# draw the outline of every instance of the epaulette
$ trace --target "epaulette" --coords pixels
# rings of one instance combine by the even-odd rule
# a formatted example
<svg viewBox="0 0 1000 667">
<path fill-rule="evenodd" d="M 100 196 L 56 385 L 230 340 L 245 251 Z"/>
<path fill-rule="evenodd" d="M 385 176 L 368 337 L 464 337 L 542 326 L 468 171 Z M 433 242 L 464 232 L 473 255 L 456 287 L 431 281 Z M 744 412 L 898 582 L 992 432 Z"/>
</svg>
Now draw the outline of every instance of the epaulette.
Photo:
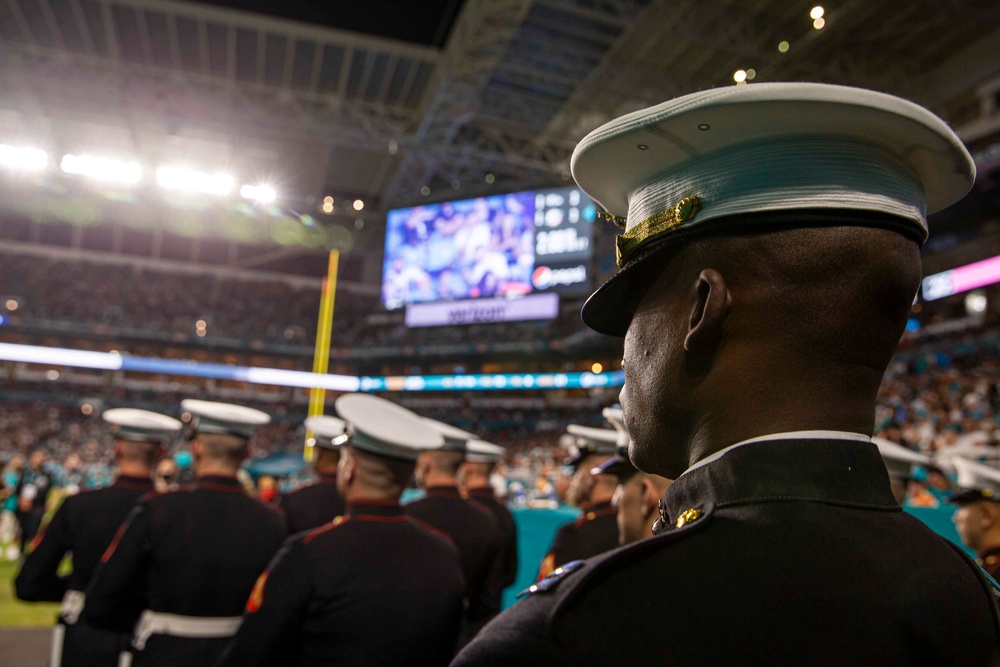
<svg viewBox="0 0 1000 667">
<path fill-rule="evenodd" d="M 572 571 L 581 573 L 572 579 L 571 585 L 562 587 L 549 612 L 549 623 L 563 610 L 575 601 L 588 590 L 590 584 L 596 583 L 602 576 L 627 567 L 635 563 L 706 526 L 714 513 L 714 504 L 708 503 L 697 508 L 692 508 L 682 513 L 674 525 L 663 530 L 657 535 L 583 561 Z M 569 572 L 565 572 L 544 589 L 533 591 L 529 588 L 529 593 L 541 593 L 554 590 L 566 577 Z"/>
</svg>

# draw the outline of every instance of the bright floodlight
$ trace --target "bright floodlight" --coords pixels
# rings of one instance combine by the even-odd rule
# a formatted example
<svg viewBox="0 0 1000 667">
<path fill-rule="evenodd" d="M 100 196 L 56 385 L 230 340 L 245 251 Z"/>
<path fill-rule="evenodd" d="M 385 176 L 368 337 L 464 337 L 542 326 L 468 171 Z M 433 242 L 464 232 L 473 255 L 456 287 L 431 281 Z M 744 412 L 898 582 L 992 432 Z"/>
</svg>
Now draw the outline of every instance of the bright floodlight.
<svg viewBox="0 0 1000 667">
<path fill-rule="evenodd" d="M 267 186 L 263 186 L 243 185 L 240 190 L 240 194 L 243 198 L 265 203 L 273 202 L 276 198 L 276 190 Z"/>
<path fill-rule="evenodd" d="M 811 9 L 810 14 L 810 18 L 814 20 L 819 19 L 823 17 L 825 12 L 824 8 L 821 6 L 816 6 Z"/>
<path fill-rule="evenodd" d="M 209 174 L 181 168 L 167 167 L 160 167 L 156 173 L 157 183 L 164 188 L 192 192 L 225 195 L 230 193 L 234 186 L 234 180 L 231 175 L 223 173 Z"/>
<path fill-rule="evenodd" d="M 362 210 L 364 206 L 364 202 L 360 199 L 356 199 L 353 203 L 353 208 L 357 211 L 358 211 Z"/>
<path fill-rule="evenodd" d="M 48 156 L 46 152 L 39 149 L 18 147 L 0 144 L 0 165 L 10 168 L 31 171 L 39 171 L 45 168 L 48 162 Z"/>
<path fill-rule="evenodd" d="M 747 77 L 747 72 L 741 69 L 734 72 L 733 78 L 736 83 L 741 83 L 746 81 Z"/>
<path fill-rule="evenodd" d="M 142 170 L 139 164 L 133 161 L 126 161 L 82 155 L 67 154 L 63 156 L 60 166 L 63 171 L 70 174 L 76 174 L 103 181 L 126 183 L 137 183 L 140 179 Z"/>
<path fill-rule="evenodd" d="M 818 30 L 822 29 L 825 25 L 825 19 L 821 17 L 814 20 L 813 25 L 814 29 Z"/>
</svg>

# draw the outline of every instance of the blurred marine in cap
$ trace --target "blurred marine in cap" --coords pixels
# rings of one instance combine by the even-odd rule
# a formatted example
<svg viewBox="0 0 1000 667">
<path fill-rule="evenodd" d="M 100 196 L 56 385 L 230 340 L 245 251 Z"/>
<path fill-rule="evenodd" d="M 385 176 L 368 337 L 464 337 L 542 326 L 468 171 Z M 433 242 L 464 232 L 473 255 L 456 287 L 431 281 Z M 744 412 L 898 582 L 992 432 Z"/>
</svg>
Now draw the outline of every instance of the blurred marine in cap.
<svg viewBox="0 0 1000 667">
<path fill-rule="evenodd" d="M 979 565 L 995 579 L 1000 572 L 1000 470 L 977 462 L 956 457 L 953 462 L 958 472 L 959 490 L 950 498 L 950 502 L 958 507 L 953 517 L 953 521 L 963 543 L 977 554 Z"/>
<path fill-rule="evenodd" d="M 449 535 L 458 548 L 462 561 L 468 601 L 460 644 L 464 644 L 490 619 L 500 611 L 502 587 L 498 573 L 503 566 L 502 533 L 494 514 L 479 503 L 470 502 L 461 496 L 458 486 L 458 473 L 467 456 L 467 443 L 478 439 L 474 435 L 451 425 L 425 417 L 424 422 L 442 435 L 442 445 L 420 453 L 414 474 L 417 482 L 426 492 L 425 497 L 407 504 L 405 509 L 408 514 Z"/>
<path fill-rule="evenodd" d="M 578 519 L 559 528 L 549 549 L 539 567 L 538 580 L 544 579 L 559 567 L 618 547 L 617 510 L 611 505 L 617 486 L 617 478 L 610 474 L 595 474 L 593 470 L 613 457 L 619 437 L 617 431 L 571 424 L 567 428 L 567 432 L 576 438 L 576 449 L 567 463 L 575 469 L 568 493 L 569 500 L 583 512 Z"/>
<path fill-rule="evenodd" d="M 961 199 L 974 184 L 975 165 L 957 135 L 935 115 L 905 100 L 868 90 L 809 83 L 762 83 L 700 91 L 614 120 L 583 138 L 573 154 L 572 169 L 577 182 L 621 230 L 615 243 L 619 270 L 583 307 L 582 319 L 598 332 L 625 337 L 621 404 L 630 436 L 630 459 L 639 469 L 674 480 L 662 498 L 656 536 L 565 569 L 486 627 L 454 664 L 887 665 L 983 665 L 998 657 L 1000 618 L 987 577 L 966 554 L 900 510 L 872 436 L 878 387 L 904 329 L 921 276 L 919 248 L 928 236 L 927 216 Z"/>
<path fill-rule="evenodd" d="M 111 486 L 74 495 L 66 498 L 45 528 L 38 534 L 15 582 L 16 596 L 25 601 L 62 601 L 58 622 L 53 634 L 52 667 L 92 666 L 101 667 L 117 664 L 119 653 L 128 638 L 128 633 L 102 630 L 79 620 L 85 605 L 85 591 L 106 549 L 138 500 L 154 490 L 152 478 L 153 467 L 181 428 L 182 422 L 165 415 L 140 409 L 116 408 L 104 411 L 102 419 L 113 427 L 114 451 L 118 467 L 117 477 Z M 71 555 L 72 569 L 68 576 L 59 576 L 60 565 L 67 555 Z"/>
<path fill-rule="evenodd" d="M 108 547 L 88 589 L 83 617 L 86 622 L 115 631 L 133 633 L 128 652 L 123 655 L 119 665 L 163 666 L 184 664 L 209 666 L 217 659 L 227 640 L 238 630 L 243 607 L 258 576 L 286 537 L 283 518 L 278 511 L 247 495 L 236 474 L 248 454 L 249 440 L 255 428 L 270 421 L 268 414 L 240 405 L 185 399 L 180 407 L 193 416 L 192 450 L 196 480 L 193 487 L 141 499 Z"/>
<path fill-rule="evenodd" d="M 480 440 L 471 440 L 466 443 L 465 462 L 460 466 L 458 478 L 463 492 L 470 501 L 487 509 L 495 517 L 501 536 L 501 553 L 495 566 L 493 588 L 502 590 L 516 582 L 518 567 L 517 530 L 512 514 L 503 501 L 497 497 L 490 480 L 498 463 L 503 460 L 506 451 L 503 447 Z M 495 612 L 501 611 L 498 604 Z"/>
<path fill-rule="evenodd" d="M 306 428 L 313 432 L 315 440 L 313 459 L 313 466 L 318 477 L 316 482 L 282 496 L 278 505 L 284 510 L 289 536 L 316 528 L 331 521 L 344 513 L 345 507 L 343 499 L 337 489 L 337 469 L 340 457 L 340 447 L 347 438 L 345 431 L 346 423 L 335 417 L 321 415 L 308 417 L 305 422 Z"/>
<path fill-rule="evenodd" d="M 349 394 L 337 398 L 336 411 L 347 423 L 349 438 L 342 445 L 337 485 L 347 505 L 346 514 L 315 530 L 290 537 L 259 579 L 247 603 L 243 624 L 219 664 L 232 667 L 357 665 L 362 666 L 403 665 L 435 667 L 447 665 L 454 652 L 463 612 L 464 585 L 458 551 L 448 536 L 405 514 L 399 502 L 420 452 L 442 446 L 442 436 L 410 411 L 373 395 Z"/>
</svg>

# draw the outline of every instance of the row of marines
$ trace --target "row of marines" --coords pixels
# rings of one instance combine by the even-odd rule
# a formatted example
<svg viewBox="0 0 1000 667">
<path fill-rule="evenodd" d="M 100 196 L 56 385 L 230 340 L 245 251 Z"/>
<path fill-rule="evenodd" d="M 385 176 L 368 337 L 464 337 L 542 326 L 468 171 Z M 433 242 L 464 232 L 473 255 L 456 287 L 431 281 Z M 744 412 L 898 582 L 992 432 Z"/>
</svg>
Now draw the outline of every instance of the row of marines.
<svg viewBox="0 0 1000 667">
<path fill-rule="evenodd" d="M 111 487 L 68 498 L 33 544 L 14 585 L 22 601 L 62 601 L 50 662 L 54 665 L 171 664 L 182 658 L 200 664 L 282 664 L 297 655 L 305 665 L 347 656 L 353 664 L 399 662 L 443 664 L 500 610 L 501 592 L 516 579 L 518 560 L 516 527 L 509 511 L 490 486 L 490 475 L 506 451 L 449 424 L 420 418 L 391 403 L 364 395 L 338 401 L 338 411 L 350 421 L 327 416 L 310 417 L 305 424 L 317 437 L 314 464 L 319 482 L 283 496 L 278 511 L 245 495 L 235 476 L 255 427 L 270 419 L 265 413 L 233 405 L 186 399 L 181 407 L 194 416 L 191 446 L 199 475 L 195 486 L 181 491 L 154 495 L 149 473 L 183 424 L 169 416 L 119 407 L 102 415 L 115 428 L 119 476 Z M 608 407 L 603 414 L 616 430 L 569 425 L 578 444 L 567 462 L 574 472 L 569 495 L 582 516 L 560 529 L 538 572 L 542 582 L 560 565 L 593 556 L 648 536 L 657 503 L 670 480 L 637 471 L 626 457 L 628 440 L 620 409 Z M 427 493 L 402 509 L 399 496 L 413 477 Z M 386 639 L 373 630 L 396 614 L 393 627 L 406 629 Z M 71 554 L 72 573 L 60 577 L 60 565 Z M 428 597 L 442 604 L 437 613 L 428 607 Z"/>
<path fill-rule="evenodd" d="M 50 659 L 52 665 L 156 665 L 385 664 L 444 665 L 500 608 L 500 592 L 514 581 L 518 562 L 514 519 L 489 486 L 490 474 L 505 450 L 449 425 L 420 417 L 376 396 L 354 394 L 340 397 L 335 405 L 341 417 L 311 417 L 306 426 L 316 434 L 316 484 L 284 496 L 278 510 L 249 496 L 236 478 L 255 426 L 268 422 L 266 413 L 235 405 L 185 399 L 181 408 L 193 415 L 191 445 L 198 480 L 192 487 L 162 494 L 153 493 L 150 471 L 183 424 L 165 415 L 132 409 L 108 409 L 103 418 L 115 425 L 119 474 L 113 486 L 67 498 L 35 541 L 15 582 L 17 596 L 26 601 L 63 601 Z M 414 476 L 427 494 L 402 508 L 399 497 Z M 60 565 L 71 553 L 72 573 L 60 577 Z M 456 485 L 461 472 L 464 498 Z"/>
</svg>

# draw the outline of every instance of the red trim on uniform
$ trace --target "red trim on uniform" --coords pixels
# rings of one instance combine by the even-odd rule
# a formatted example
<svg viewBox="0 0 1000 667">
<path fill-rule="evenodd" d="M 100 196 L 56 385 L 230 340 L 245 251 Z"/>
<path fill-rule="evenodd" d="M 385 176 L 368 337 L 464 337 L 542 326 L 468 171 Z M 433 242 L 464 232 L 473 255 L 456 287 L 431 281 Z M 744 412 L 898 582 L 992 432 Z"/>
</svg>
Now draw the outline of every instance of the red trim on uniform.
<svg viewBox="0 0 1000 667">
<path fill-rule="evenodd" d="M 617 508 L 606 508 L 599 510 L 586 512 L 574 522 L 574 526 L 579 526 L 600 516 L 615 514 L 617 514 Z M 593 516 L 588 516 L 593 513 Z"/>
<path fill-rule="evenodd" d="M 398 516 L 361 515 L 355 514 L 350 518 L 362 521 L 386 523 L 401 523 L 406 521 L 407 517 L 402 515 Z"/>
<path fill-rule="evenodd" d="M 407 516 L 406 518 L 433 533 L 443 537 L 453 544 L 454 544 L 453 538 L 447 533 L 429 524 L 422 520 L 412 516 Z"/>
<path fill-rule="evenodd" d="M 348 516 L 339 516 L 334 521 L 324 525 L 314 530 L 303 539 L 303 544 L 307 544 L 315 538 L 322 534 L 345 524 L 350 521 L 352 517 Z"/>
<path fill-rule="evenodd" d="M 477 487 L 468 489 L 467 495 L 472 498 L 496 498 L 496 495 L 491 487 Z"/>
<path fill-rule="evenodd" d="M 46 523 L 38 532 L 35 537 L 29 545 L 29 551 L 35 551 L 42 542 L 46 534 L 51 521 L 50 522 Z"/>
<path fill-rule="evenodd" d="M 319 484 L 326 484 L 335 485 L 337 477 L 336 474 L 319 474 Z"/>
<path fill-rule="evenodd" d="M 220 484 L 198 482 L 194 488 L 197 489 L 203 489 L 224 492 L 245 494 L 245 489 L 241 486 L 232 486 Z"/>
<path fill-rule="evenodd" d="M 149 492 L 154 491 L 155 489 L 152 483 L 146 484 L 135 482 L 126 481 L 119 479 L 112 486 L 115 488 L 122 488 L 132 490 L 146 491 Z"/>
<path fill-rule="evenodd" d="M 265 571 L 258 578 L 245 606 L 246 613 L 255 613 L 260 609 L 263 603 L 263 597 L 265 585 L 269 575 L 269 571 Z"/>
<path fill-rule="evenodd" d="M 124 523 L 119 526 L 113 539 L 101 558 L 101 562 L 104 563 L 110 559 L 118 546 L 128 524 Z"/>
</svg>

